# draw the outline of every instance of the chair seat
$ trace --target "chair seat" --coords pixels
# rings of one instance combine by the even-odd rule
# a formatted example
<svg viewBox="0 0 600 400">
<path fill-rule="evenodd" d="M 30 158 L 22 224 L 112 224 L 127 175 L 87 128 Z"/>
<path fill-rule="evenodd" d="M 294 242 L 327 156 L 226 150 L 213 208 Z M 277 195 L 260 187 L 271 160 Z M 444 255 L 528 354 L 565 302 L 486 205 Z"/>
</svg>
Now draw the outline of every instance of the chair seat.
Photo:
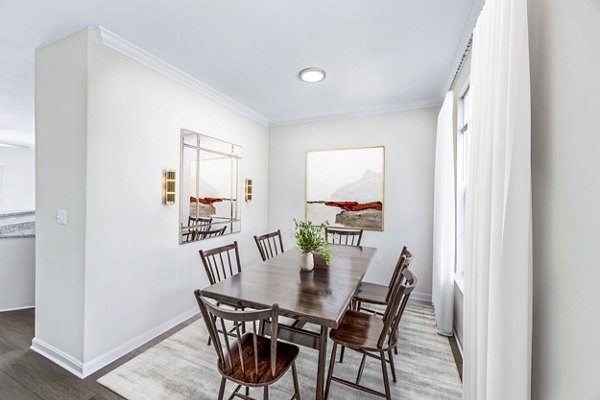
<svg viewBox="0 0 600 400">
<path fill-rule="evenodd" d="M 339 327 L 330 332 L 330 338 L 340 345 L 351 348 L 358 348 L 366 350 L 379 351 L 388 349 L 386 340 L 382 349 L 377 346 L 380 335 L 384 328 L 384 323 L 381 317 L 376 316 L 352 310 L 348 310 L 343 318 Z"/>
<path fill-rule="evenodd" d="M 277 343 L 277 348 L 276 371 L 275 376 L 271 376 L 270 359 L 270 351 L 271 339 L 257 335 L 258 373 L 256 371 L 254 362 L 254 354 L 253 333 L 247 333 L 241 336 L 242 352 L 244 361 L 245 373 L 242 370 L 237 342 L 231 345 L 232 364 L 232 370 L 228 371 L 225 365 L 221 362 L 218 363 L 218 367 L 221 374 L 225 377 L 245 386 L 262 386 L 269 385 L 275 382 L 285 374 L 296 358 L 299 352 L 299 348 L 291 344 L 280 342 Z"/>
<path fill-rule="evenodd" d="M 387 305 L 386 299 L 389 291 L 388 287 L 384 285 L 367 282 L 361 282 L 354 296 L 354 299 L 362 302 L 383 305 Z"/>
</svg>

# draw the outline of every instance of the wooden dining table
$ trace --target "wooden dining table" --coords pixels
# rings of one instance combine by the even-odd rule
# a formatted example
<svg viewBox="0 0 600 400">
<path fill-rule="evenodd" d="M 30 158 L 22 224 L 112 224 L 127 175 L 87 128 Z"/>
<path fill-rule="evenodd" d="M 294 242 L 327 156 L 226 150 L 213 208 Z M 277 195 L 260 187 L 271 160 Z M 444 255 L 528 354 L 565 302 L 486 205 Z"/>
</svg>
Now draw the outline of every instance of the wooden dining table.
<svg viewBox="0 0 600 400">
<path fill-rule="evenodd" d="M 280 315 L 293 319 L 293 323 L 286 325 L 280 323 L 278 334 L 279 338 L 319 351 L 316 386 L 316 399 L 321 400 L 324 394 L 324 389 L 328 331 L 338 327 L 348 307 L 359 284 L 374 258 L 377 249 L 370 247 L 356 246 L 329 245 L 333 257 L 329 266 L 317 262 L 313 271 L 308 272 L 300 271 L 303 256 L 299 249 L 288 250 L 277 256 L 244 269 L 239 273 L 202 290 L 202 296 L 227 304 L 250 308 L 266 308 L 278 303 Z M 315 324 L 320 328 L 315 330 L 306 329 L 305 323 Z M 270 332 L 268 321 L 265 327 L 265 332 Z"/>
</svg>

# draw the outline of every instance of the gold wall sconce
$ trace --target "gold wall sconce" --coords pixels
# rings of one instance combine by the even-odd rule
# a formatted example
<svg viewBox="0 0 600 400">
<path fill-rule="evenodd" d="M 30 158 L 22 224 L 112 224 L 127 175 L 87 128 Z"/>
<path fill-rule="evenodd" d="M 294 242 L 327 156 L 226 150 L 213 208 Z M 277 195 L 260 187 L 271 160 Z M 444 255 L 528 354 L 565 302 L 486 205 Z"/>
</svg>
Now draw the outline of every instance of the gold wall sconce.
<svg viewBox="0 0 600 400">
<path fill-rule="evenodd" d="M 246 202 L 252 201 L 253 197 L 253 180 L 249 178 L 248 177 L 245 181 L 245 198 Z"/>
<path fill-rule="evenodd" d="M 172 205 L 175 203 L 176 171 L 172 169 L 166 169 L 163 174 L 163 203 L 167 205 Z"/>
</svg>

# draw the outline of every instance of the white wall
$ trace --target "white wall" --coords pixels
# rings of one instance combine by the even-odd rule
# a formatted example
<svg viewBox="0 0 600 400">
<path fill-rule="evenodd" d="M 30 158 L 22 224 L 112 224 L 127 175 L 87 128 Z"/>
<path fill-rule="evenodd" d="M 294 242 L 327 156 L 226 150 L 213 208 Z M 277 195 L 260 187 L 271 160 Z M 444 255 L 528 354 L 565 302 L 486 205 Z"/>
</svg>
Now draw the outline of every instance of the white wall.
<svg viewBox="0 0 600 400">
<path fill-rule="evenodd" d="M 23 210 L 33 210 L 35 203 L 35 149 L 16 147 L 6 147 L 0 146 L 0 213 L 8 211 Z"/>
<path fill-rule="evenodd" d="M 600 358 L 600 321 L 598 310 L 600 303 L 600 268 L 598 258 L 600 215 L 600 96 L 600 24 L 600 3 L 596 1 L 529 0 L 530 52 L 532 91 L 533 223 L 534 271 L 532 398 L 538 400 L 555 400 L 572 399 L 591 400 L 600 398 L 599 362 Z"/>
<path fill-rule="evenodd" d="M 57 348 L 77 360 L 82 360 L 83 354 L 84 277 L 85 273 L 85 211 L 86 161 L 86 116 L 87 32 L 83 31 L 52 45 L 36 50 L 35 83 L 36 142 L 36 322 L 35 337 Z M 68 225 L 57 225 L 55 216 L 58 208 L 68 209 Z"/>
<path fill-rule="evenodd" d="M 305 152 L 311 150 L 360 147 L 385 145 L 385 228 L 383 232 L 365 231 L 362 242 L 366 246 L 376 246 L 379 250 L 380 260 L 371 267 L 366 276 L 367 280 L 387 284 L 403 245 L 407 245 L 414 252 L 415 260 L 411 266 L 419 279 L 419 286 L 414 297 L 430 299 L 431 293 L 433 190 L 435 143 L 438 108 L 433 108 L 394 113 L 285 126 L 271 127 L 270 156 L 269 229 L 282 229 L 286 247 L 294 246 L 291 239 L 292 217 L 304 219 L 305 179 Z"/>
<path fill-rule="evenodd" d="M 85 259 L 77 264 L 76 274 L 85 273 L 77 301 L 82 304 L 84 317 L 75 336 L 83 339 L 80 353 L 63 344 L 49 332 L 57 329 L 68 316 L 55 315 L 52 321 L 43 318 L 38 321 L 36 337 L 64 351 L 86 365 L 102 366 L 111 357 L 130 349 L 137 337 L 168 321 L 197 310 L 192 290 L 208 285 L 197 250 L 239 241 L 243 267 L 260 260 L 251 235 L 267 231 L 268 207 L 268 128 L 259 124 L 156 72 L 102 45 L 93 32 L 84 31 L 76 36 L 87 48 L 84 53 L 75 48 L 66 56 L 55 52 L 52 46 L 44 50 L 49 58 L 64 59 L 61 68 L 67 68 L 67 62 L 84 63 L 87 67 L 84 86 L 64 101 L 75 100 L 87 105 L 86 128 L 80 131 L 84 146 L 75 148 L 65 142 L 67 137 L 59 135 L 59 127 L 38 119 L 38 155 L 54 157 L 62 152 L 46 143 L 49 138 L 59 139 L 55 146 L 66 145 L 66 151 L 84 158 L 85 187 L 79 189 L 76 197 L 85 199 L 85 215 L 69 215 L 71 222 L 65 227 L 47 219 L 42 220 L 44 235 L 37 239 L 43 249 L 52 241 L 48 234 L 73 229 L 71 223 L 85 222 L 85 232 L 76 239 L 66 239 L 60 246 L 74 252 L 84 251 Z M 242 233 L 194 244 L 178 245 L 179 201 L 174 207 L 161 204 L 162 172 L 165 168 L 179 169 L 181 127 L 243 145 L 243 177 L 253 177 L 255 184 L 254 201 L 242 205 Z M 68 208 L 66 196 L 50 186 L 57 181 L 59 169 L 43 163 L 48 169 L 38 185 L 38 200 L 47 196 L 58 198 L 56 202 L 43 208 L 55 212 L 58 207 Z M 39 254 L 38 270 L 59 273 L 70 256 L 56 252 Z M 58 291 L 62 283 L 55 280 L 38 281 L 38 292 L 54 291 L 57 297 L 67 297 Z M 59 302 L 46 298 L 52 305 L 37 314 L 57 313 Z M 38 59 L 37 75 L 46 76 L 45 63 Z M 50 97 L 40 92 L 40 101 L 50 108 Z M 65 76 L 57 74 L 57 85 L 68 83 Z M 55 98 L 54 113 L 61 108 Z"/>
</svg>

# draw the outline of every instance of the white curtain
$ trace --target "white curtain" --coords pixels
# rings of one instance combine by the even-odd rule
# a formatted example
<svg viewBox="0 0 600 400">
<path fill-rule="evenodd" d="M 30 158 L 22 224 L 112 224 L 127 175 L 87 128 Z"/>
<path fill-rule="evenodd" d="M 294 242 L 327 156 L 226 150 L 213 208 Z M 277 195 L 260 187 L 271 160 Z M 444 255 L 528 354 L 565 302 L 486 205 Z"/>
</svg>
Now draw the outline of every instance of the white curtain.
<svg viewBox="0 0 600 400">
<path fill-rule="evenodd" d="M 438 333 L 449 336 L 453 334 L 453 315 L 455 252 L 455 208 L 453 126 L 453 93 L 448 91 L 438 117 L 435 165 L 434 210 L 433 243 L 433 267 L 432 300 L 434 305 L 437 328 Z"/>
<path fill-rule="evenodd" d="M 532 267 L 531 142 L 530 87 L 527 12 L 527 0 L 487 0 L 474 31 L 471 72 L 471 87 L 473 98 L 472 128 L 469 139 L 465 233 L 466 237 L 464 355 L 464 400 L 529 399 L 531 390 Z"/>
</svg>

